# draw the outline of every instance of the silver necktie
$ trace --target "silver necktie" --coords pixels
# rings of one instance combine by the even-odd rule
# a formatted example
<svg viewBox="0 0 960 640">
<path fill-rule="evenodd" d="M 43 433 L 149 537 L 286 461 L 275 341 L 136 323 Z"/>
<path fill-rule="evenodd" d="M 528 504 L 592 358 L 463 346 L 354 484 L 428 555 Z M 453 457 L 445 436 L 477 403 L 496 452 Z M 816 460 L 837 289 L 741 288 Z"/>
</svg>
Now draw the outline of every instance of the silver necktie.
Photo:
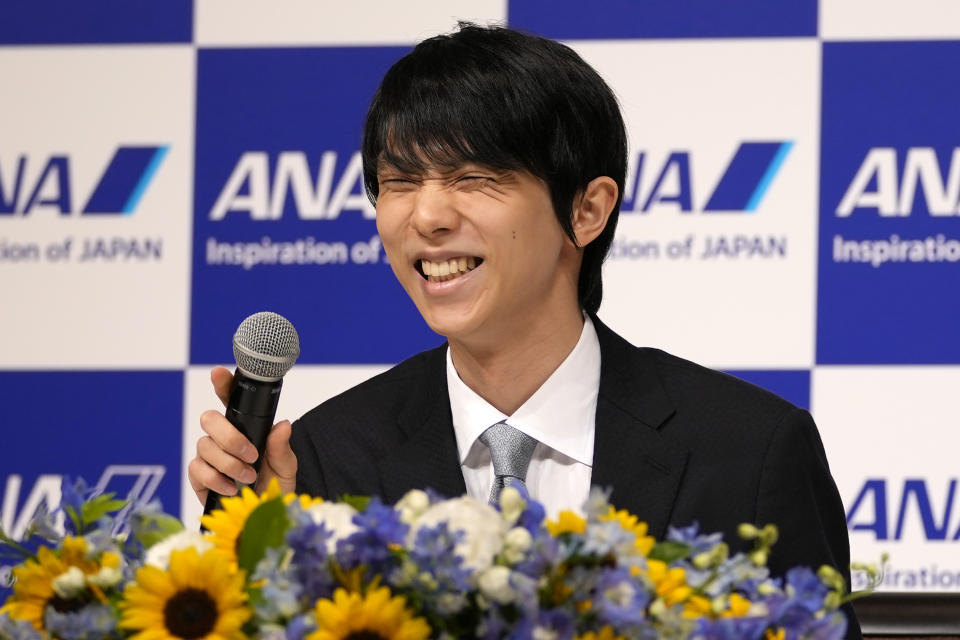
<svg viewBox="0 0 960 640">
<path fill-rule="evenodd" d="M 523 486 L 531 457 L 538 441 L 504 422 L 500 422 L 490 427 L 479 436 L 479 440 L 489 448 L 496 477 L 492 486 L 489 502 L 494 505 L 498 504 L 500 493 L 506 486 L 517 485 Z"/>
</svg>

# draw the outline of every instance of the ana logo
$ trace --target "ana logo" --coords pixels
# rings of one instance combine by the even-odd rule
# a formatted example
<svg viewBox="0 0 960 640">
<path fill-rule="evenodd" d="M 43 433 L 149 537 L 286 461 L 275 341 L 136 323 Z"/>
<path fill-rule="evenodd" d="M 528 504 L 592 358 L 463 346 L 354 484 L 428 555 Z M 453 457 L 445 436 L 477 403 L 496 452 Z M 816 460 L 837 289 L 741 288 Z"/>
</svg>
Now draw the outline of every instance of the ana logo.
<svg viewBox="0 0 960 640">
<path fill-rule="evenodd" d="M 854 211 L 867 210 L 884 217 L 908 217 L 915 210 L 915 204 L 922 204 L 920 210 L 925 209 L 932 217 L 950 217 L 960 215 L 960 147 L 953 149 L 945 181 L 935 149 L 928 147 L 909 147 L 903 155 L 903 172 L 899 171 L 898 150 L 889 146 L 870 149 L 836 209 L 836 216 L 843 218 L 851 216 Z"/>
<path fill-rule="evenodd" d="M 707 201 L 699 210 L 704 213 L 750 213 L 758 208 L 793 145 L 792 141 L 775 142 L 745 142 L 741 143 L 722 175 L 718 179 Z M 647 166 L 650 162 L 647 152 L 641 151 L 631 158 L 622 206 L 623 212 L 648 213 L 652 208 L 666 206 L 684 213 L 694 212 L 694 197 L 691 186 L 691 160 L 689 151 L 672 151 L 662 165 Z M 644 176 L 655 175 L 654 180 L 645 182 L 651 185 L 643 194 Z"/>
<path fill-rule="evenodd" d="M 55 474 L 43 474 L 38 477 L 21 502 L 23 479 L 20 475 L 12 474 L 7 477 L 0 512 L 0 528 L 15 540 L 20 540 L 39 508 L 44 507 L 48 513 L 57 509 L 61 503 L 63 476 Z M 160 465 L 107 465 L 93 490 L 93 494 L 97 495 L 108 491 L 129 501 L 131 506 L 136 502 L 146 503 L 153 497 L 166 471 L 165 467 Z"/>
<path fill-rule="evenodd" d="M 335 151 L 327 151 L 322 154 L 314 175 L 306 154 L 301 151 L 283 151 L 278 154 L 271 174 L 270 158 L 266 152 L 251 151 L 242 154 L 209 213 L 209 219 L 216 221 L 222 220 L 229 214 L 243 213 L 253 220 L 263 221 L 280 219 L 289 196 L 301 220 L 335 220 L 345 211 L 358 211 L 365 219 L 375 220 L 375 210 L 364 192 L 361 155 L 358 151 L 352 154 L 338 180 L 334 179 L 338 156 Z"/>
<path fill-rule="evenodd" d="M 932 500 L 925 479 L 907 479 L 900 485 L 880 479 L 866 479 L 847 514 L 848 527 L 852 532 L 863 531 L 872 532 L 877 540 L 902 540 L 906 526 L 922 531 L 926 540 L 955 541 L 960 540 L 960 522 L 955 523 L 952 518 L 958 479 L 950 479 L 946 486 L 947 494 L 940 504 Z M 888 483 L 892 490 L 899 490 L 899 500 L 896 504 L 896 520 L 890 520 L 892 503 L 888 502 Z"/>
<path fill-rule="evenodd" d="M 83 215 L 128 215 L 134 212 L 170 146 L 120 146 L 116 151 L 80 212 Z M 37 209 L 55 209 L 63 216 L 74 212 L 71 194 L 70 157 L 63 155 L 54 155 L 47 158 L 36 179 L 28 181 L 28 159 L 26 155 L 20 155 L 13 170 L 0 168 L 0 215 L 19 214 L 25 216 Z"/>
</svg>

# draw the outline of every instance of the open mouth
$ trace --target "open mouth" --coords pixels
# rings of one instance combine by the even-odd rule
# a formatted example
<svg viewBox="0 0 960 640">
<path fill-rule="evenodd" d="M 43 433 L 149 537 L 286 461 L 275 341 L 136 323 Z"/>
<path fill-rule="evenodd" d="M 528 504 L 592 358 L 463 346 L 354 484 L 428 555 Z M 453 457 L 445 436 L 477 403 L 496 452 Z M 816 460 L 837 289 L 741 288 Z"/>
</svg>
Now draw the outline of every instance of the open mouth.
<svg viewBox="0 0 960 640">
<path fill-rule="evenodd" d="M 431 282 L 443 282 L 457 278 L 472 270 L 482 264 L 483 259 L 471 256 L 463 256 L 443 261 L 434 262 L 423 259 L 419 260 L 416 264 L 416 268 L 423 278 Z"/>
</svg>

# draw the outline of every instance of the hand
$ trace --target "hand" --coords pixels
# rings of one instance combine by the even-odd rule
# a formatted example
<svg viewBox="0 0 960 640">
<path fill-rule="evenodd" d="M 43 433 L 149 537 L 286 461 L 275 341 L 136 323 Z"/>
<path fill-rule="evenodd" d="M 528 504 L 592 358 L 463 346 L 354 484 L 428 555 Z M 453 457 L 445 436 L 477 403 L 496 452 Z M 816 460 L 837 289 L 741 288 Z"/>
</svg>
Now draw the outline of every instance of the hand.
<svg viewBox="0 0 960 640">
<path fill-rule="evenodd" d="M 201 415 L 200 421 L 202 429 L 207 435 L 198 440 L 196 457 L 189 463 L 188 470 L 189 481 L 200 502 L 204 505 L 209 489 L 227 497 L 238 493 L 234 481 L 249 485 L 256 479 L 255 491 L 262 492 L 273 477 L 277 479 L 284 494 L 295 491 L 297 459 L 290 446 L 291 424 L 285 420 L 274 425 L 267 439 L 264 458 L 261 464 L 259 479 L 251 464 L 259 457 L 256 448 L 226 418 L 223 413 L 210 409 Z M 217 395 L 226 408 L 228 401 L 233 375 L 224 367 L 215 367 L 211 373 L 211 380 Z"/>
</svg>

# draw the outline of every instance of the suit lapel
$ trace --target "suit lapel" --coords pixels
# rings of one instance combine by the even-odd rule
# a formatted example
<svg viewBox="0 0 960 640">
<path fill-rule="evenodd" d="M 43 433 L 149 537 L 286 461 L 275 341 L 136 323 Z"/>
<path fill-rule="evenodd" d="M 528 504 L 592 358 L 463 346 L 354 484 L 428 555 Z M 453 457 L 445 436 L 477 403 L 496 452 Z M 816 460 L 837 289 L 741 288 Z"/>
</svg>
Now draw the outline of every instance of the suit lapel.
<svg viewBox="0 0 960 640">
<path fill-rule="evenodd" d="M 680 482 L 685 470 L 688 452 L 672 440 L 664 426 L 675 413 L 675 408 L 663 387 L 656 369 L 654 358 L 649 352 L 635 348 L 593 317 L 601 349 L 601 378 L 598 400 L 592 484 L 601 487 L 612 487 L 611 501 L 617 508 L 626 509 L 648 523 L 651 534 L 659 538 L 664 535 Z"/>
<path fill-rule="evenodd" d="M 397 451 L 381 461 L 382 494 L 389 503 L 397 502 L 408 490 L 431 488 L 446 496 L 458 496 L 467 492 L 460 467 L 446 381 L 446 346 L 424 353 L 424 366 L 422 372 L 409 380 L 409 397 L 397 418 L 397 424 L 404 437 Z"/>
<path fill-rule="evenodd" d="M 626 509 L 648 523 L 651 534 L 659 538 L 664 534 L 689 454 L 672 439 L 663 427 L 676 411 L 658 376 L 653 356 L 632 346 L 593 317 L 601 349 L 601 376 L 597 411 L 592 485 L 614 488 L 610 500 L 617 508 Z M 411 489 L 431 488 L 449 497 L 466 493 L 452 422 L 446 380 L 445 346 L 423 354 L 423 369 L 408 380 L 409 398 L 397 417 L 397 424 L 404 437 L 396 452 L 381 460 L 382 496 L 389 502 L 395 502 Z"/>
</svg>

